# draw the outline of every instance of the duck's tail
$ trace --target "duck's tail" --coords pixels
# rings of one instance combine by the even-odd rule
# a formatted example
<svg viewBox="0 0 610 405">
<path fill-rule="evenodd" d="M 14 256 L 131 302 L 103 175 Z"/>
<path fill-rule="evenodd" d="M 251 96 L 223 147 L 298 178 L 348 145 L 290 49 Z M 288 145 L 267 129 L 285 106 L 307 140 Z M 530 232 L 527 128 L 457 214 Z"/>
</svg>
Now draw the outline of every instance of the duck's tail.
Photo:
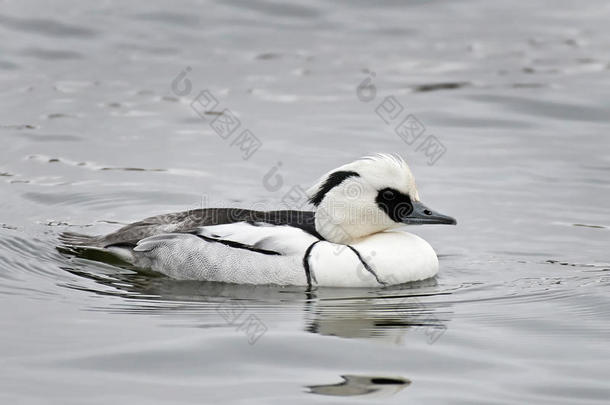
<svg viewBox="0 0 610 405">
<path fill-rule="evenodd" d="M 61 243 L 68 246 L 95 247 L 101 247 L 101 241 L 99 236 L 95 236 L 87 235 L 71 232 L 64 232 L 59 235 L 58 239 Z"/>
</svg>

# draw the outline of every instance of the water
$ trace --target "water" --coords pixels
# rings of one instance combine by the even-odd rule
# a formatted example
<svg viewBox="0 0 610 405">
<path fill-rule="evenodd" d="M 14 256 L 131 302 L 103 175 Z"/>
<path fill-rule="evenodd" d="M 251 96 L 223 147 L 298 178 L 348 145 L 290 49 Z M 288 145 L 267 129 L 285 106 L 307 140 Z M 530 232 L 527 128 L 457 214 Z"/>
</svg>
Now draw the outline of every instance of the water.
<svg viewBox="0 0 610 405">
<path fill-rule="evenodd" d="M 607 379 L 610 308 L 609 217 L 610 175 L 610 77 L 608 5 L 600 0 L 584 3 L 540 1 L 506 5 L 474 0 L 461 2 L 298 2 L 249 1 L 125 4 L 121 2 L 3 2 L 0 11 L 0 135 L 3 142 L 0 152 L 0 398 L 3 403 L 35 404 L 132 403 L 161 404 L 214 403 L 438 403 L 606 403 L 610 395 Z M 60 231 L 102 233 L 150 215 L 207 206 L 279 207 L 283 196 L 295 185 L 307 186 L 325 171 L 357 157 L 377 151 L 405 154 L 417 178 L 423 202 L 458 219 L 459 226 L 415 228 L 440 253 L 441 271 L 437 278 L 405 287 L 369 290 L 250 287 L 174 281 L 135 272 L 101 257 L 77 258 L 55 249 Z M 386 96 L 394 96 L 405 110 L 425 126 L 425 134 L 409 146 L 374 111 Z M 247 161 L 239 145 L 218 136 L 209 124 L 226 107 L 263 143 Z M 191 100 L 206 88 L 220 103 L 202 119 L 190 107 Z M 431 157 L 418 144 L 433 134 L 446 152 Z M 189 66 L 190 94 L 184 80 L 172 89 L 172 81 Z M 374 95 L 356 90 L 366 80 L 375 87 Z"/>
</svg>

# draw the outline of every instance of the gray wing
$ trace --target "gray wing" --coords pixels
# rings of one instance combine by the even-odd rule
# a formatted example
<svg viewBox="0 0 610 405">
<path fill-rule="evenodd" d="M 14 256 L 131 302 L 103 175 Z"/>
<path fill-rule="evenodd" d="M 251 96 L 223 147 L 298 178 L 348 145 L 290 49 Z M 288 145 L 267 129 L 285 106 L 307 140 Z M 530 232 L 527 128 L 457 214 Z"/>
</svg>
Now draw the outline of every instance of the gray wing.
<svg viewBox="0 0 610 405">
<path fill-rule="evenodd" d="M 114 246 L 135 246 L 139 240 L 156 235 L 170 233 L 195 233 L 199 227 L 226 224 L 237 222 L 262 222 L 277 225 L 290 225 L 301 229 L 321 239 L 321 236 L 315 231 L 314 218 L 314 212 L 308 211 L 285 210 L 275 211 L 258 211 L 236 208 L 207 208 L 153 216 L 125 226 L 110 234 L 98 236 L 92 236 L 69 232 L 62 233 L 59 238 L 62 243 L 73 246 L 107 247 Z"/>
</svg>

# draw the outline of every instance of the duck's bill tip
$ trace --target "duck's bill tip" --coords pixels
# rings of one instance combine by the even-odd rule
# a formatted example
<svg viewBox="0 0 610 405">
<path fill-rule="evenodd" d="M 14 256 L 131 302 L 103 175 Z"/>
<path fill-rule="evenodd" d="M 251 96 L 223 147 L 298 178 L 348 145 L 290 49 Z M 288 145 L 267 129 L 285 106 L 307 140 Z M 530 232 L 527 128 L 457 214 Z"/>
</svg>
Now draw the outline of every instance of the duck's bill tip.
<svg viewBox="0 0 610 405">
<path fill-rule="evenodd" d="M 413 207 L 412 211 L 401 219 L 401 223 L 412 225 L 435 224 L 457 225 L 457 222 L 455 218 L 433 211 L 420 202 L 413 202 Z"/>
</svg>

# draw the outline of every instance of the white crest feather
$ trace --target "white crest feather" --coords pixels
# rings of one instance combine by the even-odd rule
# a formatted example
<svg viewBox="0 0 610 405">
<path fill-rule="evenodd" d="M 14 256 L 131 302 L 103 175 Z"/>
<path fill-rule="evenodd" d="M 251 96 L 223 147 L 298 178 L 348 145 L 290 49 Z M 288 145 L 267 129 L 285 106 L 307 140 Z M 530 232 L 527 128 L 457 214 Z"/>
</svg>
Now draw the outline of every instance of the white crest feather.
<svg viewBox="0 0 610 405">
<path fill-rule="evenodd" d="M 366 181 L 371 183 L 380 188 L 386 187 L 393 187 L 410 195 L 413 200 L 419 201 L 419 196 L 413 175 L 406 161 L 399 154 L 377 153 L 376 154 L 368 155 L 334 169 L 321 176 L 316 183 L 306 190 L 307 197 L 311 198 L 318 192 L 331 174 L 338 171 L 356 171 Z"/>
</svg>

